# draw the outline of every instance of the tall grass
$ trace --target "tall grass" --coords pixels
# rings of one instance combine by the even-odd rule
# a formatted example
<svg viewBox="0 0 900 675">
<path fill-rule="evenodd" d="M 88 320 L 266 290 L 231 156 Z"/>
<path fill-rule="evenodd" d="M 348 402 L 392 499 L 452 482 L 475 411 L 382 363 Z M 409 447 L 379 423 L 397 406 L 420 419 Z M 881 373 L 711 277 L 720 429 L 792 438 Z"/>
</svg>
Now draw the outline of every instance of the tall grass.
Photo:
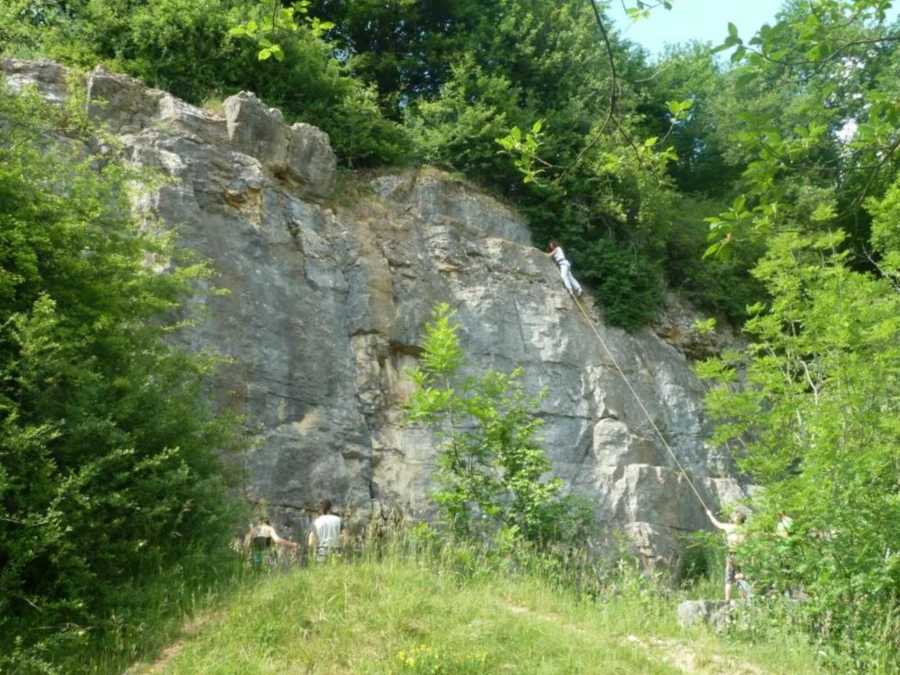
<svg viewBox="0 0 900 675">
<path fill-rule="evenodd" d="M 675 605 L 682 595 L 645 576 L 625 560 L 602 564 L 575 554 L 549 554 L 515 548 L 504 550 L 488 549 L 461 542 L 441 542 L 420 530 L 366 547 L 356 558 L 260 576 L 236 586 L 217 608 L 207 604 L 208 619 L 184 643 L 154 664 L 136 668 L 131 672 L 198 673 L 630 673 L 809 673 L 816 672 L 815 658 L 800 636 L 786 630 L 759 643 L 729 642 L 704 628 L 684 629 L 675 623 Z"/>
<path fill-rule="evenodd" d="M 118 586 L 111 598 L 111 609 L 89 629 L 70 626 L 70 636 L 57 647 L 43 655 L 39 664 L 34 658 L 22 658 L 19 673 L 41 672 L 65 674 L 86 673 L 122 673 L 140 657 L 159 653 L 182 633 L 194 617 L 202 616 L 228 600 L 253 577 L 242 557 L 229 550 L 215 552 L 187 550 L 177 567 L 159 567 L 151 560 L 145 560 L 143 569 L 134 571 L 134 581 Z"/>
</svg>

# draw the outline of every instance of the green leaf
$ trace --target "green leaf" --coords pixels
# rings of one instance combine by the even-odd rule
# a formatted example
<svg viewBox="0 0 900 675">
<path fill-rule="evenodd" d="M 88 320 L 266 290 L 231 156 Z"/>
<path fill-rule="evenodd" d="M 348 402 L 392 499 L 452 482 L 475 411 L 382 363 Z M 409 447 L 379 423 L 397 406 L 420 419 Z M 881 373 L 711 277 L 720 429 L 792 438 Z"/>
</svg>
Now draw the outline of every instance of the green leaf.
<svg viewBox="0 0 900 675">
<path fill-rule="evenodd" d="M 722 242 L 716 242 L 709 246 L 704 252 L 702 258 L 704 259 L 708 259 L 718 254 L 722 247 Z"/>
<path fill-rule="evenodd" d="M 823 55 L 825 50 L 824 45 L 820 44 L 816 44 L 805 53 L 805 58 L 810 61 L 817 61 L 821 59 Z"/>
<path fill-rule="evenodd" d="M 650 15 L 648 10 L 640 8 L 628 7 L 625 10 L 632 22 L 635 22 L 642 19 L 648 18 Z"/>
<path fill-rule="evenodd" d="M 810 217 L 811 221 L 815 223 L 824 223 L 834 219 L 836 215 L 836 212 L 833 205 L 829 203 L 820 203 L 813 212 Z"/>
<path fill-rule="evenodd" d="M 745 87 L 758 77 L 759 73 L 755 70 L 744 70 L 737 75 L 735 79 L 735 84 L 739 87 Z"/>
</svg>

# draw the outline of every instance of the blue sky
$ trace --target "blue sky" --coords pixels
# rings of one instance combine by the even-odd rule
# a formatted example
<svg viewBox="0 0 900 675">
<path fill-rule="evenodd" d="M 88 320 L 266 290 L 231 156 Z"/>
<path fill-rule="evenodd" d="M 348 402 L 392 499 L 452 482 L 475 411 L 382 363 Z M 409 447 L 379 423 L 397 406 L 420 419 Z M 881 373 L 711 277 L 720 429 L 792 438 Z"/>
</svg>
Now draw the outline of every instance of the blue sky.
<svg viewBox="0 0 900 675">
<path fill-rule="evenodd" d="M 609 7 L 607 15 L 613 19 L 616 28 L 624 38 L 643 46 L 654 55 L 660 54 L 665 44 L 683 42 L 694 39 L 720 44 L 727 35 L 727 25 L 730 21 L 737 26 L 740 36 L 746 39 L 750 37 L 766 22 L 772 22 L 783 0 L 673 0 L 673 9 L 668 11 L 661 7 L 652 10 L 650 18 L 632 22 L 623 9 L 623 0 L 607 0 Z M 636 0 L 624 0 L 626 5 L 632 7 L 636 5 Z M 896 16 L 896 9 L 889 14 Z"/>
<path fill-rule="evenodd" d="M 727 25 L 730 21 L 737 26 L 740 35 L 746 39 L 756 32 L 762 24 L 773 21 L 776 13 L 782 4 L 782 0 L 674 0 L 672 10 L 668 11 L 661 7 L 652 10 L 649 18 L 632 22 L 623 9 L 622 0 L 609 0 L 608 16 L 612 18 L 619 33 L 628 40 L 640 44 L 654 54 L 659 54 L 666 43 L 685 42 L 692 39 L 721 43 L 727 35 Z M 636 6 L 635 0 L 624 0 L 627 6 Z"/>
</svg>

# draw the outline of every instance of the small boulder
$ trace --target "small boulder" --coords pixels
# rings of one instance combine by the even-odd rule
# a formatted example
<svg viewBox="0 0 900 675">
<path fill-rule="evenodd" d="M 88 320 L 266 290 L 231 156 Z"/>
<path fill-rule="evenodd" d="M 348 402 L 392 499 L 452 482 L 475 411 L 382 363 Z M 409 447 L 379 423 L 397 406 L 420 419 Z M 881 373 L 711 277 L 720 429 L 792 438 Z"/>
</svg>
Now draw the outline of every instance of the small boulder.
<svg viewBox="0 0 900 675">
<path fill-rule="evenodd" d="M 7 84 L 15 90 L 20 90 L 24 87 L 33 86 L 46 99 L 55 103 L 62 103 L 67 96 L 66 69 L 53 61 L 43 59 L 35 61 L 4 57 L 0 59 L 0 70 L 6 77 Z"/>
<path fill-rule="evenodd" d="M 153 122 L 158 116 L 159 103 L 164 96 L 163 92 L 148 88 L 138 80 L 127 76 L 112 72 L 101 65 L 90 72 L 87 84 L 88 110 L 91 117 L 104 121 L 115 132 L 121 134 L 133 134 L 139 132 Z"/>
<path fill-rule="evenodd" d="M 224 105 L 228 139 L 235 150 L 257 159 L 266 167 L 276 171 L 282 170 L 285 164 L 288 143 L 287 138 L 287 127 L 279 110 L 267 107 L 256 95 L 250 92 L 243 91 L 226 99 Z"/>
<path fill-rule="evenodd" d="M 726 601 L 694 600 L 696 601 L 686 601 L 679 604 L 677 610 L 677 623 L 684 627 L 689 627 L 704 624 L 711 625 L 716 632 L 724 630 L 727 625 L 733 609 L 733 603 Z"/>
<path fill-rule="evenodd" d="M 336 157 L 330 145 L 330 139 L 327 133 L 316 127 L 305 123 L 295 123 L 288 131 L 287 172 L 292 179 L 300 183 L 307 194 L 316 197 L 327 197 L 333 188 L 337 173 L 337 162 Z"/>
</svg>

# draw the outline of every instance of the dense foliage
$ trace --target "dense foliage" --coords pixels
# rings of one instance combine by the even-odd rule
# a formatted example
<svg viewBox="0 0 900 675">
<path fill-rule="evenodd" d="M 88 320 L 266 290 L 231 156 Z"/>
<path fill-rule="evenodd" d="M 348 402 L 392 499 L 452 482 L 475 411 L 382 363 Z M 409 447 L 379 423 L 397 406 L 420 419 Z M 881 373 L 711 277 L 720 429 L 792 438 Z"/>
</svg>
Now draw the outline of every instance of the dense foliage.
<svg viewBox="0 0 900 675">
<path fill-rule="evenodd" d="M 742 111 L 731 119 L 732 152 L 748 161 L 740 182 L 742 193 L 727 212 L 709 218 L 713 241 L 709 254 L 727 254 L 752 242 L 763 243 L 767 251 L 752 272 L 767 288 L 772 301 L 756 303 L 744 328 L 752 340 L 747 351 L 705 365 L 704 374 L 720 383 L 708 397 L 708 409 L 720 421 L 715 438 L 729 447 L 743 470 L 764 488 L 752 500 L 756 533 L 748 550 L 748 565 L 759 585 L 807 597 L 798 612 L 836 669 L 895 672 L 900 666 L 896 617 L 900 608 L 900 561 L 896 549 L 900 520 L 897 410 L 900 388 L 900 249 L 896 150 L 900 145 L 900 102 L 896 97 L 897 31 L 883 23 L 888 3 L 879 0 L 787 2 L 778 22 L 745 41 L 733 26 L 724 45 L 735 49 L 728 91 Z M 788 538 L 771 536 L 781 512 L 793 520 Z"/>
<path fill-rule="evenodd" d="M 29 95 L 16 95 L 0 88 L 0 671 L 15 662 L 26 669 L 40 669 L 45 650 L 73 649 L 118 627 L 133 607 L 116 604 L 120 586 L 182 564 L 189 550 L 218 550 L 232 523 L 225 499 L 225 474 L 217 455 L 235 441 L 230 422 L 213 417 L 205 403 L 204 380 L 212 361 L 190 356 L 162 340 L 174 328 L 168 316 L 188 293 L 191 281 L 206 276 L 205 266 L 187 261 L 172 265 L 174 252 L 167 237 L 140 232 L 129 210 L 127 184 L 136 177 L 113 158 L 95 155 L 82 99 L 58 108 Z"/>
<path fill-rule="evenodd" d="M 801 236 L 787 232 L 776 237 L 754 273 L 771 288 L 775 301 L 748 321 L 745 328 L 754 339 L 747 353 L 705 365 L 706 375 L 726 384 L 742 379 L 745 386 L 737 390 L 719 386 L 707 398 L 709 413 L 725 421 L 716 430 L 717 441 L 735 445 L 740 467 L 766 488 L 755 501 L 757 535 L 747 557 L 754 581 L 784 593 L 802 590 L 810 598 L 804 606 L 816 634 L 830 643 L 836 657 L 849 658 L 855 666 L 894 671 L 900 664 L 900 652 L 886 648 L 900 637 L 891 617 L 898 607 L 900 584 L 900 502 L 898 498 L 900 414 L 900 288 L 887 279 L 851 270 L 847 252 L 838 250 L 844 235 Z M 780 512 L 793 519 L 788 542 L 772 536 Z"/>
<path fill-rule="evenodd" d="M 720 422 L 717 438 L 761 489 L 754 497 L 750 572 L 759 586 L 804 591 L 809 600 L 798 613 L 837 669 L 896 670 L 900 605 L 897 542 L 898 444 L 900 201 L 897 154 L 900 143 L 900 31 L 888 21 L 889 0 L 786 0 L 776 19 L 748 37 L 730 25 L 720 50 L 701 44 L 672 45 L 657 60 L 621 39 L 599 4 L 569 0 L 415 1 L 331 0 L 10 0 L 0 5 L 0 48 L 4 55 L 47 56 L 86 68 L 102 62 L 197 103 L 213 103 L 241 89 L 251 89 L 287 116 L 323 127 L 345 167 L 430 163 L 450 169 L 514 204 L 527 216 L 538 244 L 559 237 L 579 278 L 595 290 L 607 321 L 633 329 L 652 320 L 670 289 L 727 322 L 746 322 L 747 351 L 704 366 L 709 377 L 723 383 L 710 394 L 709 410 Z M 196 266 L 166 276 L 140 272 L 138 258 L 169 255 L 166 242 L 137 236 L 124 214 L 122 167 L 105 161 L 98 174 L 77 152 L 39 144 L 61 124 L 78 127 L 78 115 L 35 112 L 36 102 L 2 98 L 0 285 L 3 439 L 0 610 L 81 626 L 103 602 L 97 579 L 129 574 L 136 556 L 165 560 L 178 545 L 164 533 L 189 531 L 204 519 L 219 490 L 206 448 L 225 443 L 224 431 L 197 408 L 204 366 L 160 345 L 158 315 L 176 304 Z M 535 439 L 534 400 L 522 393 L 515 373 L 450 383 L 460 353 L 445 315 L 430 334 L 436 360 L 419 370 L 418 420 L 448 425 L 438 497 L 451 523 L 466 530 L 476 513 L 532 542 L 554 538 L 559 484 L 543 479 L 548 465 Z M 679 11 L 678 2 L 625 2 L 635 13 Z M 789 539 L 767 536 L 782 510 L 795 521 Z M 449 415 L 466 416 L 468 431 L 447 422 Z M 93 489 L 102 481 L 117 488 L 101 494 Z"/>
<path fill-rule="evenodd" d="M 434 477 L 437 487 L 432 494 L 446 525 L 456 534 L 475 539 L 498 537 L 508 542 L 523 541 L 542 547 L 561 540 L 573 546 L 583 539 L 593 515 L 592 509 L 573 497 L 563 496 L 563 480 L 550 476 L 551 464 L 535 435 L 543 424 L 537 413 L 541 394 L 531 398 L 522 388 L 520 368 L 508 374 L 490 370 L 476 378 L 463 376 L 465 354 L 456 333 L 458 326 L 452 322 L 452 313 L 447 305 L 438 305 L 433 312 L 433 322 L 427 325 L 419 367 L 411 374 L 417 388 L 409 399 L 408 414 L 410 421 L 425 425 L 435 431 L 439 444 Z"/>
</svg>

